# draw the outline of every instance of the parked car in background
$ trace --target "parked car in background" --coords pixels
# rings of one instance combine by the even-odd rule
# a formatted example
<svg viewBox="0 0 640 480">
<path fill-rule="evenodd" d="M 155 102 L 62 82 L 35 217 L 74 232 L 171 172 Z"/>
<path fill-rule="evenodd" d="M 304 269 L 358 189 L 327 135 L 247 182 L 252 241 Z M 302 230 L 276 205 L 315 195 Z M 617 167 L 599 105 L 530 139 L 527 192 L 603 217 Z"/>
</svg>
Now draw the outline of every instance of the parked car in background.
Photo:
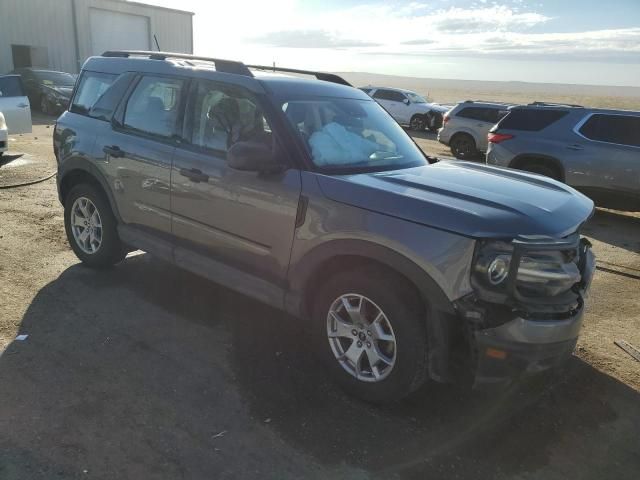
<svg viewBox="0 0 640 480">
<path fill-rule="evenodd" d="M 469 160 L 481 157 L 487 150 L 487 136 L 490 129 L 508 112 L 508 108 L 514 104 L 508 104 L 495 102 L 473 101 L 469 100 L 458 104 L 444 115 L 442 128 L 438 132 L 438 141 L 450 147 L 452 154 L 459 159 Z"/>
<path fill-rule="evenodd" d="M 2 120 L 0 123 L 0 129 L 5 133 L 0 133 L 0 153 L 5 151 L 8 147 L 8 134 L 15 134 L 30 133 L 32 130 L 32 124 L 30 106 L 29 100 L 24 91 L 22 83 L 19 76 L 15 75 L 0 76 L 0 112 L 2 112 Z"/>
<path fill-rule="evenodd" d="M 539 102 L 525 106 L 512 107 L 509 112 L 491 131 L 488 137 L 489 145 L 487 160 L 488 164 L 515 168 L 543 175 L 566 183 L 585 193 L 600 205 L 611 208 L 630 210 L 640 210 L 640 112 L 586 108 L 580 106 L 551 104 Z"/>
<path fill-rule="evenodd" d="M 569 187 L 525 173 L 463 162 L 431 162 L 404 131 L 377 103 L 336 75 L 297 70 L 322 80 L 310 80 L 270 73 L 281 69 L 160 52 L 110 52 L 86 61 L 69 109 L 59 117 L 54 132 L 59 197 L 64 207 L 64 222 L 70 247 L 87 267 L 102 268 L 123 261 L 128 250 L 138 248 L 296 316 L 329 372 L 347 391 L 369 402 L 397 401 L 430 379 L 454 381 L 460 366 L 479 384 L 509 383 L 517 376 L 546 369 L 571 356 L 583 318 L 583 300 L 596 264 L 588 242 L 580 237 L 580 229 L 593 212 L 593 202 Z"/>
<path fill-rule="evenodd" d="M 69 73 L 47 70 L 28 68 L 20 68 L 13 71 L 12 73 L 20 75 L 31 103 L 42 112 L 46 114 L 57 115 L 67 108 L 76 78 L 77 77 Z"/>
<path fill-rule="evenodd" d="M 0 158 L 4 153 L 4 152 L 8 150 L 8 129 L 5 120 L 4 115 L 0 111 Z"/>
<path fill-rule="evenodd" d="M 427 129 L 436 132 L 442 124 L 443 115 L 447 112 L 449 108 L 438 104 L 429 102 L 429 100 L 414 92 L 396 88 L 367 86 L 359 88 L 369 95 L 388 111 L 396 121 L 402 125 L 407 126 L 413 130 L 420 131 Z"/>
</svg>

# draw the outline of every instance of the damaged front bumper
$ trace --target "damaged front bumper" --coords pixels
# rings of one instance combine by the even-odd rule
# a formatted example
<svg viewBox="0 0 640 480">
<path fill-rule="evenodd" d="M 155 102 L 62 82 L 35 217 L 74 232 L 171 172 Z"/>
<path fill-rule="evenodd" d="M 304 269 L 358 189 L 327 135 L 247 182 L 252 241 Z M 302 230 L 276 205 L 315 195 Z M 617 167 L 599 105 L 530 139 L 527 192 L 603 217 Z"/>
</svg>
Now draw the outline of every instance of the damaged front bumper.
<svg viewBox="0 0 640 480">
<path fill-rule="evenodd" d="M 576 344 L 581 327 L 585 308 L 584 303 L 595 268 L 595 258 L 587 241 L 583 239 L 578 243 L 581 280 L 573 289 L 575 303 L 567 304 L 566 309 L 562 309 L 559 304 L 550 301 L 551 306 L 539 301 L 532 303 L 522 303 L 525 299 L 517 294 L 511 297 L 511 301 L 499 304 L 489 302 L 479 299 L 477 294 L 463 300 L 456 306 L 467 327 L 467 336 L 472 352 L 474 376 L 474 386 L 479 387 L 501 384 L 506 384 L 523 375 L 536 373 L 558 365 L 571 356 Z"/>
</svg>

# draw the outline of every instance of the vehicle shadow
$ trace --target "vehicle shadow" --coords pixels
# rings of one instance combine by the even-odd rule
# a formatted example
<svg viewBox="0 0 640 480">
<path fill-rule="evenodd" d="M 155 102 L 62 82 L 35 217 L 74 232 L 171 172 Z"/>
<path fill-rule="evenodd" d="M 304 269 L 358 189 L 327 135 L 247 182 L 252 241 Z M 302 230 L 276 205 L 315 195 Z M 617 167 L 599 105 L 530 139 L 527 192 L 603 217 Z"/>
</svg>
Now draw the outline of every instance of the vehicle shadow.
<svg viewBox="0 0 640 480">
<path fill-rule="evenodd" d="M 613 210 L 602 209 L 598 208 L 593 216 L 583 229 L 582 233 L 597 240 L 629 251 L 635 253 L 640 253 L 640 217 Z"/>
<path fill-rule="evenodd" d="M 640 394 L 575 357 L 561 373 L 536 378 L 504 391 L 472 393 L 450 386 L 429 384 L 405 401 L 378 408 L 350 398 L 333 385 L 313 355 L 307 324 L 143 254 L 131 257 L 114 269 L 98 273 L 75 264 L 39 291 L 24 314 L 19 330 L 29 338 L 11 343 L 0 360 L 0 479 L 80 478 L 87 469 L 94 478 L 297 478 L 313 471 L 320 478 L 349 478 L 340 469 L 355 468 L 381 478 L 508 478 L 528 472 L 553 472 L 559 478 L 629 478 L 640 466 L 637 449 L 640 413 Z"/>
<path fill-rule="evenodd" d="M 32 117 L 32 125 L 37 126 L 55 125 L 58 115 L 48 115 L 36 110 L 35 111 L 32 107 L 31 111 Z"/>
</svg>

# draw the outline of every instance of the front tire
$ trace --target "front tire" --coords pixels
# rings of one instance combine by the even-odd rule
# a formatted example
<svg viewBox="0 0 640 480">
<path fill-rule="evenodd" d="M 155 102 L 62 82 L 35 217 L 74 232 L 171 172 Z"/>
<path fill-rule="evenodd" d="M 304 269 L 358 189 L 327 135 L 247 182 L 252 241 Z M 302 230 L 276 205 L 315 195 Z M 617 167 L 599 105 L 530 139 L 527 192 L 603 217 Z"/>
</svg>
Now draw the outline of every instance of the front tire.
<svg viewBox="0 0 640 480">
<path fill-rule="evenodd" d="M 416 131 L 424 131 L 426 127 L 427 123 L 426 118 L 422 115 L 416 114 L 411 117 L 409 125 L 411 130 Z"/>
<path fill-rule="evenodd" d="M 365 267 L 360 269 L 336 273 L 325 281 L 317 294 L 313 309 L 313 321 L 318 352 L 337 383 L 348 393 L 365 401 L 375 403 L 385 403 L 402 399 L 424 383 L 427 370 L 427 347 L 425 310 L 412 285 L 402 277 L 385 269 L 374 267 Z"/>
<path fill-rule="evenodd" d="M 126 255 L 126 251 L 120 240 L 117 231 L 117 222 L 114 216 L 109 203 L 104 194 L 94 186 L 89 184 L 81 184 L 72 188 L 65 200 L 64 220 L 67 237 L 70 245 L 77 257 L 86 265 L 93 268 L 104 268 L 109 267 L 121 261 Z"/>
</svg>

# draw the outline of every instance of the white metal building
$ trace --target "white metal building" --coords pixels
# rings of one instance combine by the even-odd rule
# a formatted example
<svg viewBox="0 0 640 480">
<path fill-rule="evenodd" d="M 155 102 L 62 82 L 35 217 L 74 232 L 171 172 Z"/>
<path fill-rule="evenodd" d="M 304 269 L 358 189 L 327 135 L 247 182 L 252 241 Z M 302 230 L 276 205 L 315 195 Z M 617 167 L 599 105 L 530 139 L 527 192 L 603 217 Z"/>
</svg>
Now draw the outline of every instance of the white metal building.
<svg viewBox="0 0 640 480">
<path fill-rule="evenodd" d="M 0 75 L 15 68 L 31 66 L 76 73 L 87 57 L 115 49 L 157 50 L 156 38 L 161 50 L 193 54 L 193 34 L 192 19 L 193 13 L 122 0 L 0 0 Z"/>
</svg>

